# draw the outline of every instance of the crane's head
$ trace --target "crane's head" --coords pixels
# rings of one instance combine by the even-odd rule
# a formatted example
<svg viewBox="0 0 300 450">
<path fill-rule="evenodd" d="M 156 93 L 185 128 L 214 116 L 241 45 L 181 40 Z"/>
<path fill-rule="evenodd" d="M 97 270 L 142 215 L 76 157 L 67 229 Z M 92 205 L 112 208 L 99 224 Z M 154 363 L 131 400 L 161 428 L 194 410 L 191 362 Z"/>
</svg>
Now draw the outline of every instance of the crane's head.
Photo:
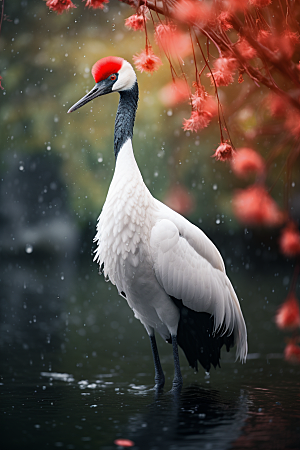
<svg viewBox="0 0 300 450">
<path fill-rule="evenodd" d="M 99 96 L 101 96 L 113 92 L 117 92 L 129 90 L 133 87 L 136 81 L 136 76 L 131 64 L 122 58 L 110 56 L 101 59 L 95 63 L 92 69 L 92 74 L 95 80 L 96 84 L 93 89 L 71 107 L 68 111 L 68 113 L 76 110 L 85 104 Z"/>
</svg>

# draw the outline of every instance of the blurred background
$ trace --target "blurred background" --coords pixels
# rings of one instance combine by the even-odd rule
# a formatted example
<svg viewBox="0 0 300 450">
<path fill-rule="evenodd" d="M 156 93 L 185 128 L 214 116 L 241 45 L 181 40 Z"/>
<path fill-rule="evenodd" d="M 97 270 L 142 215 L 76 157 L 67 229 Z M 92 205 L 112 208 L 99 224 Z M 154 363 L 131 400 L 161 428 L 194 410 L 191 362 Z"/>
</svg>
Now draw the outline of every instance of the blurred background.
<svg viewBox="0 0 300 450">
<path fill-rule="evenodd" d="M 126 30 L 123 20 L 132 14 L 131 7 L 112 0 L 103 11 L 86 9 L 80 1 L 76 9 L 58 16 L 50 12 L 42 0 L 6 1 L 0 41 L 0 73 L 4 90 L 0 91 L 0 200 L 0 326 L 1 372 L 13 378 L 23 371 L 33 373 L 70 373 L 79 379 L 102 373 L 123 373 L 126 380 L 133 380 L 136 372 L 136 360 L 140 361 L 150 384 L 153 376 L 150 346 L 144 328 L 133 316 L 125 301 L 118 296 L 115 287 L 104 281 L 93 258 L 95 227 L 114 171 L 113 136 L 114 118 L 118 102 L 118 95 L 100 98 L 69 116 L 66 110 L 95 85 L 90 70 L 96 60 L 109 55 L 121 56 L 132 63 L 132 56 L 145 47 L 145 34 Z M 293 272 L 293 263 L 279 255 L 277 242 L 279 233 L 276 229 L 248 229 L 238 223 L 232 214 L 231 201 L 233 191 L 245 184 L 235 178 L 228 165 L 216 162 L 211 156 L 219 144 L 219 128 L 215 121 L 198 135 L 182 131 L 182 120 L 190 116 L 190 106 L 167 107 L 161 100 L 161 90 L 171 79 L 168 61 L 161 55 L 163 65 L 153 76 L 138 73 L 140 99 L 133 139 L 136 158 L 145 181 L 152 194 L 162 201 L 166 201 L 203 230 L 219 249 L 224 259 L 228 274 L 238 294 L 248 329 L 250 354 L 262 358 L 260 368 L 272 357 L 288 368 L 288 364 L 282 361 L 286 335 L 275 326 L 274 317 L 278 306 L 285 300 Z M 250 131 L 258 122 L 261 114 L 257 106 L 263 88 L 255 90 L 251 103 L 235 111 L 236 89 L 234 85 L 224 92 L 220 89 L 221 100 L 226 105 L 225 114 L 232 139 L 237 147 L 245 144 L 242 131 Z M 159 340 L 163 364 L 169 364 L 168 377 L 172 377 L 172 361 L 171 348 Z M 264 155 L 277 137 L 255 137 L 255 145 Z M 203 380 L 204 374 L 194 375 L 180 355 L 186 380 Z M 299 174 L 296 170 L 293 185 L 295 199 L 299 198 Z M 272 193 L 281 204 L 281 184 L 280 180 Z M 187 57 L 185 64 L 187 75 L 194 66 Z M 224 360 L 234 362 L 234 355 L 224 355 Z M 273 176 L 275 180 L 280 169 L 275 167 Z"/>
</svg>

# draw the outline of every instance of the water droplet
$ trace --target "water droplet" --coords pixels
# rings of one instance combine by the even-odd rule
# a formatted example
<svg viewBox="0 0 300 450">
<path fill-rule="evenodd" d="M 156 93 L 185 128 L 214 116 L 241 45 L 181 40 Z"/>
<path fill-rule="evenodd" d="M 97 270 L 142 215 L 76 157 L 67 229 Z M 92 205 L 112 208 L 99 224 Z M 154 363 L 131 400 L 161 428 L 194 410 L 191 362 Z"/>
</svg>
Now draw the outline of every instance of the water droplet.
<svg viewBox="0 0 300 450">
<path fill-rule="evenodd" d="M 216 219 L 216 224 L 220 224 L 220 219 Z"/>
<path fill-rule="evenodd" d="M 217 184 L 214 184 L 213 186 L 213 190 L 217 190 L 218 188 Z"/>
<path fill-rule="evenodd" d="M 51 146 L 49 145 L 45 148 L 49 151 L 51 150 Z"/>
<path fill-rule="evenodd" d="M 167 112 L 168 117 L 169 116 L 172 116 L 173 114 L 173 112 L 170 108 Z"/>
<path fill-rule="evenodd" d="M 31 254 L 33 251 L 33 246 L 30 244 L 26 244 L 25 249 L 25 250 L 27 254 Z"/>
<path fill-rule="evenodd" d="M 103 162 L 103 158 L 101 157 L 99 157 L 98 160 L 99 163 Z"/>
<path fill-rule="evenodd" d="M 20 171 L 24 171 L 25 170 L 24 165 L 24 163 L 20 161 L 19 169 Z"/>
</svg>

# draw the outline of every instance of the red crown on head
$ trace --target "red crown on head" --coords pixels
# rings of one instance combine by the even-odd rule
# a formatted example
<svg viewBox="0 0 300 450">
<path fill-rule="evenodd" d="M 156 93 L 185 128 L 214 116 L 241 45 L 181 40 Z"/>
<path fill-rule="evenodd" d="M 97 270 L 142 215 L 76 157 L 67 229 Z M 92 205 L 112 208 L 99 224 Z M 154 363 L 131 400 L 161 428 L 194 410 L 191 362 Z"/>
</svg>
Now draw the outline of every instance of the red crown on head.
<svg viewBox="0 0 300 450">
<path fill-rule="evenodd" d="M 107 78 L 110 74 L 117 73 L 121 68 L 123 63 L 123 59 L 119 57 L 116 57 L 110 56 L 101 59 L 96 62 L 93 66 L 91 71 L 96 83 Z"/>
</svg>

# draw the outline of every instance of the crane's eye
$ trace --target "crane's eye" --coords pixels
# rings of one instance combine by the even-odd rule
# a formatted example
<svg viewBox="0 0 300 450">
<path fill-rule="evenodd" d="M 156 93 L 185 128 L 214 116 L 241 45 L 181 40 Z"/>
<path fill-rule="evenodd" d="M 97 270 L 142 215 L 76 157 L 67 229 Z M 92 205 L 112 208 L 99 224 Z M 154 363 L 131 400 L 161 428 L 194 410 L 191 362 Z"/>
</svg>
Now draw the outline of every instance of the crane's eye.
<svg viewBox="0 0 300 450">
<path fill-rule="evenodd" d="M 113 74 L 110 76 L 110 80 L 115 81 L 117 77 L 115 74 Z"/>
</svg>

